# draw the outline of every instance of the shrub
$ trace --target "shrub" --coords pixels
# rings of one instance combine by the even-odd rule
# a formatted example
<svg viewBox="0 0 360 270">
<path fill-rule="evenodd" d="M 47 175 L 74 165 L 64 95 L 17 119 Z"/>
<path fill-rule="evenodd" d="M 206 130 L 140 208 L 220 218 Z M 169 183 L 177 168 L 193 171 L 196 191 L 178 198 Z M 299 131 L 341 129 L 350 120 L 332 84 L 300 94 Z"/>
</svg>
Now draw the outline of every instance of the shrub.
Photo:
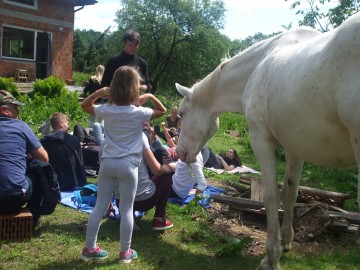
<svg viewBox="0 0 360 270">
<path fill-rule="evenodd" d="M 39 94 L 43 96 L 45 96 L 49 98 L 59 96 L 67 92 L 67 91 L 65 87 L 66 86 L 65 82 L 52 76 L 49 77 L 42 80 L 37 78 L 34 84 L 34 95 Z"/>
<path fill-rule="evenodd" d="M 60 112 L 66 114 L 71 120 L 71 124 L 81 123 L 87 122 L 88 114 L 82 110 L 78 100 L 78 96 L 76 92 L 71 92 L 67 93 L 63 93 L 58 96 L 52 98 L 48 98 L 39 94 L 34 94 L 31 98 L 28 94 L 19 96 L 18 100 L 26 104 L 21 107 L 19 118 L 29 124 L 35 132 L 36 132 L 40 125 L 51 116 L 52 113 L 56 112 Z"/>
<path fill-rule="evenodd" d="M 0 88 L 1 90 L 5 90 L 11 93 L 13 96 L 18 97 L 19 95 L 19 90 L 18 86 L 14 83 L 14 78 L 6 78 L 0 77 Z"/>
<path fill-rule="evenodd" d="M 72 78 L 75 82 L 75 85 L 84 85 L 84 83 L 88 81 L 90 79 L 91 75 L 86 73 L 78 72 L 74 72 L 72 76 Z"/>
</svg>

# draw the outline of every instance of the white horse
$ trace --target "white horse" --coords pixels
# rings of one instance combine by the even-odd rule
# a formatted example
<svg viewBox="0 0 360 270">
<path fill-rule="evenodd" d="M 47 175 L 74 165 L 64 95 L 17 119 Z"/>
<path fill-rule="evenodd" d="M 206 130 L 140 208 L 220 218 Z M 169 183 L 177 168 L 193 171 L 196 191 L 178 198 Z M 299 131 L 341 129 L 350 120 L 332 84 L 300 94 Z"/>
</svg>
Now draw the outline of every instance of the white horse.
<svg viewBox="0 0 360 270">
<path fill-rule="evenodd" d="M 237 112 L 245 114 L 248 123 L 251 145 L 260 166 L 264 188 L 264 198 L 267 215 L 267 230 L 266 255 L 258 269 L 280 269 L 281 252 L 290 250 L 294 234 L 292 225 L 293 211 L 304 161 L 332 168 L 345 168 L 357 165 L 359 171 L 360 159 L 360 13 L 351 17 L 339 27 L 331 32 L 323 33 L 307 28 L 291 30 L 256 44 L 232 58 L 223 62 L 209 75 L 190 89 L 176 84 L 178 92 L 184 96 L 179 109 L 182 119 L 182 129 L 177 148 L 180 159 L 189 163 L 194 162 L 196 155 L 204 145 L 214 134 L 218 127 L 218 117 L 221 112 Z M 284 148 L 286 157 L 286 172 L 282 194 L 284 214 L 281 230 L 278 217 L 279 199 L 275 150 L 280 147 Z"/>
</svg>

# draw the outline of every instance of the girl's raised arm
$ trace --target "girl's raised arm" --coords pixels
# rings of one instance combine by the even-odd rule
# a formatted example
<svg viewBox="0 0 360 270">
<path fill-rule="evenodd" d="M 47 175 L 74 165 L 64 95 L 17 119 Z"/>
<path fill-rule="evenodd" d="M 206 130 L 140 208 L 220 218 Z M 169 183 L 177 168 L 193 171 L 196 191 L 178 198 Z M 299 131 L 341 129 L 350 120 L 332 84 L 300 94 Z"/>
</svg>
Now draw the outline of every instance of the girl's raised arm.
<svg viewBox="0 0 360 270">
<path fill-rule="evenodd" d="M 96 100 L 100 98 L 109 99 L 110 93 L 110 87 L 104 87 L 96 91 L 90 95 L 82 102 L 81 106 L 84 111 L 92 115 L 95 115 L 94 108 Z"/>
<path fill-rule="evenodd" d="M 164 115 L 166 113 L 166 109 L 165 107 L 158 98 L 156 98 L 153 94 L 147 93 L 148 94 L 141 95 L 139 98 L 139 104 L 142 105 L 146 103 L 148 101 L 150 101 L 153 105 L 154 106 L 152 115 L 151 119 L 155 119 L 160 117 Z"/>
</svg>

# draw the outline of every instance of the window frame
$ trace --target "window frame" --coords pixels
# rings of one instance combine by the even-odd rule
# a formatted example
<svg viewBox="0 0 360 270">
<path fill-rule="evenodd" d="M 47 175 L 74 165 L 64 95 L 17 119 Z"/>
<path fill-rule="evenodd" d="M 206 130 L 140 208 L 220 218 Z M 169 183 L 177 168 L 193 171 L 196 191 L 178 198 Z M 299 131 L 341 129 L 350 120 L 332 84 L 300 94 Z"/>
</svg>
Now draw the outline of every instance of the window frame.
<svg viewBox="0 0 360 270">
<path fill-rule="evenodd" d="M 36 11 L 38 4 L 38 0 L 33 0 L 34 2 L 34 4 L 33 5 L 23 4 L 25 3 L 20 3 L 14 0 L 4 0 L 4 3 L 7 4 L 21 7 L 31 9 L 35 9 Z"/>
<path fill-rule="evenodd" d="M 42 33 L 44 31 L 40 31 L 35 29 L 31 29 L 27 28 L 4 24 L 3 26 L 2 24 L 1 35 L 1 50 L 0 55 L 1 59 L 16 60 L 21 61 L 25 61 L 34 62 L 36 61 L 37 43 L 36 45 L 38 33 Z M 34 48 L 33 54 L 33 58 L 22 58 L 18 57 L 4 56 L 3 54 L 4 48 L 3 44 L 4 34 L 4 29 L 5 27 L 22 30 L 31 31 L 29 32 L 34 32 L 33 48 Z M 50 40 L 52 40 L 54 34 L 50 33 Z"/>
</svg>

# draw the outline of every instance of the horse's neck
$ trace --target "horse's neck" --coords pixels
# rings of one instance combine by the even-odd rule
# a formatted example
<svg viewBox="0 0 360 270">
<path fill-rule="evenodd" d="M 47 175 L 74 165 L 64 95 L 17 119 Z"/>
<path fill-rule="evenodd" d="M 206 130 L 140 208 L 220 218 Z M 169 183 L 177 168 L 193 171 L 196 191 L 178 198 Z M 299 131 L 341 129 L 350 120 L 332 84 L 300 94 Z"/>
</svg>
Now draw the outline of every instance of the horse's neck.
<svg viewBox="0 0 360 270">
<path fill-rule="evenodd" d="M 234 112 L 243 113 L 242 99 L 245 88 L 252 73 L 259 63 L 265 56 L 267 50 L 262 42 L 257 46 L 253 46 L 249 49 L 237 55 L 228 61 L 221 64 L 220 73 L 214 88 L 214 94 L 212 107 L 212 111 L 220 113 L 223 112 Z"/>
</svg>

